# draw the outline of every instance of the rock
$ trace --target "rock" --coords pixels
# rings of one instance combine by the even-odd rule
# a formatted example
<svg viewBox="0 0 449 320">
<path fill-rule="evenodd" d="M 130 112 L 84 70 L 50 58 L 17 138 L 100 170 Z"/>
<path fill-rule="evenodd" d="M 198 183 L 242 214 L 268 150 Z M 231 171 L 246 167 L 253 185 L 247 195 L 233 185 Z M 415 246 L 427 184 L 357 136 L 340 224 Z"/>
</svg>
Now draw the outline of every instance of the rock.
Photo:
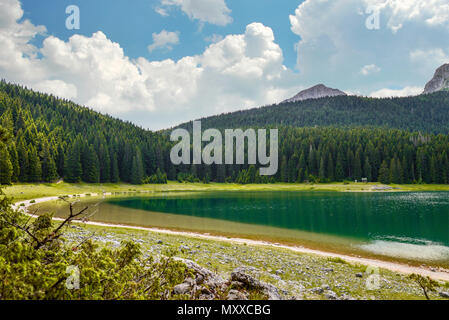
<svg viewBox="0 0 449 320">
<path fill-rule="evenodd" d="M 280 275 L 281 275 L 285 273 L 284 270 L 280 269 L 276 271 L 275 270 L 275 274 L 279 276 Z"/>
<path fill-rule="evenodd" d="M 338 297 L 336 293 L 332 291 L 329 291 L 324 295 L 326 299 L 331 300 L 338 300 Z"/>
<path fill-rule="evenodd" d="M 363 273 L 357 273 L 355 276 L 358 278 L 363 278 Z"/>
<path fill-rule="evenodd" d="M 449 300 L 449 292 L 440 292 L 439 295 L 444 298 L 448 298 Z"/>
<path fill-rule="evenodd" d="M 197 274 L 196 277 L 195 281 L 197 285 L 201 285 L 204 281 L 204 276 L 201 274 Z"/>
<path fill-rule="evenodd" d="M 234 281 L 240 282 L 247 286 L 251 288 L 258 288 L 260 285 L 259 281 L 254 278 L 250 275 L 245 273 L 247 271 L 243 268 L 236 268 L 231 274 L 231 280 Z"/>
<path fill-rule="evenodd" d="M 230 290 L 227 296 L 226 300 L 232 300 L 230 301 L 241 300 L 248 300 L 248 297 L 244 294 L 236 290 Z"/>
<path fill-rule="evenodd" d="M 324 290 L 331 290 L 330 286 L 326 284 L 325 284 L 320 287 Z"/>
<path fill-rule="evenodd" d="M 237 281 L 232 281 L 230 285 L 230 288 L 235 289 L 241 289 L 245 287 L 245 284 L 241 282 Z"/>
<path fill-rule="evenodd" d="M 187 246 L 183 245 L 182 244 L 179 248 L 181 252 L 185 252 L 190 251 L 190 248 Z"/>
<path fill-rule="evenodd" d="M 224 290 L 226 286 L 226 282 L 223 278 L 209 270 L 200 266 L 192 261 L 188 260 L 181 260 L 186 263 L 187 267 L 192 270 L 195 276 L 195 280 L 192 280 L 192 284 L 201 285 L 207 287 L 210 291 L 215 292 Z"/>
<path fill-rule="evenodd" d="M 270 284 L 265 283 L 261 282 L 250 275 L 246 274 L 244 268 L 236 268 L 231 274 L 231 280 L 243 283 L 248 289 L 254 289 L 262 291 L 268 298 L 270 300 L 281 300 L 281 297 L 277 288 Z"/>
<path fill-rule="evenodd" d="M 426 85 L 424 90 L 424 94 L 428 94 L 443 90 L 445 90 L 449 89 L 449 64 L 444 64 L 437 69 L 433 77 Z"/>
<path fill-rule="evenodd" d="M 321 270 L 324 270 L 322 271 L 329 273 L 334 271 L 334 269 L 330 268 L 325 268 Z"/>
<path fill-rule="evenodd" d="M 178 295 L 189 294 L 191 289 L 191 287 L 189 283 L 183 283 L 174 287 L 173 292 L 174 294 Z"/>
<path fill-rule="evenodd" d="M 316 294 L 320 294 L 324 293 L 324 289 L 320 287 L 316 287 L 318 288 L 313 288 L 311 291 Z"/>
<path fill-rule="evenodd" d="M 215 298 L 216 297 L 212 294 L 200 294 L 198 298 L 200 300 L 214 300 Z"/>
<path fill-rule="evenodd" d="M 157 240 L 156 243 L 159 244 L 163 244 L 163 241 L 161 240 Z"/>
<path fill-rule="evenodd" d="M 348 95 L 347 94 L 337 89 L 335 89 L 329 88 L 322 84 L 320 84 L 300 92 L 295 96 L 282 102 L 283 103 L 293 102 L 306 100 L 311 99 L 315 99 L 327 97 L 344 96 Z"/>
</svg>

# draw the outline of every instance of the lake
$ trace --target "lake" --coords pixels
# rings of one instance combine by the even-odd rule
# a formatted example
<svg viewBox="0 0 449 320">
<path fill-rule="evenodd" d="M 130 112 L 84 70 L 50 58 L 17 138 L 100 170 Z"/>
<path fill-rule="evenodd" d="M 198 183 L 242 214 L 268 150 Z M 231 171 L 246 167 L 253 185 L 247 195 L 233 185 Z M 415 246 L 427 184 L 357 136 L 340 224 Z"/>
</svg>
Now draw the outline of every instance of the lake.
<svg viewBox="0 0 449 320">
<path fill-rule="evenodd" d="M 252 239 L 265 239 L 277 242 L 301 244 L 309 247 L 349 253 L 364 254 L 416 261 L 421 261 L 449 265 L 449 192 L 371 193 L 305 192 L 209 192 L 211 193 L 163 194 L 144 197 L 110 198 L 99 204 L 94 220 L 115 223 L 145 226 L 159 227 L 233 236 L 242 235 Z"/>
</svg>

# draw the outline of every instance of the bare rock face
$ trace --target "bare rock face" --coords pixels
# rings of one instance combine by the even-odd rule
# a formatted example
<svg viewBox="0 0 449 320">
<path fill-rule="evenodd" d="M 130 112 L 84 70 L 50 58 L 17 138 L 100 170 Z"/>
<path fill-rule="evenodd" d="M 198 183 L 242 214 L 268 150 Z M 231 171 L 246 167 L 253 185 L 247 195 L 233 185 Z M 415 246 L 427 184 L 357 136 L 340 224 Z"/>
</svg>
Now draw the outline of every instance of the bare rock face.
<svg viewBox="0 0 449 320">
<path fill-rule="evenodd" d="M 436 70 L 434 77 L 429 81 L 425 87 L 424 94 L 428 94 L 443 90 L 445 90 L 449 89 L 449 64 L 444 64 Z"/>
<path fill-rule="evenodd" d="M 342 96 L 346 96 L 347 94 L 337 89 L 333 89 L 325 86 L 326 85 L 320 84 L 315 86 L 308 89 L 302 91 L 292 98 L 283 101 L 283 103 L 301 101 L 311 99 L 315 99 L 327 97 Z"/>
</svg>

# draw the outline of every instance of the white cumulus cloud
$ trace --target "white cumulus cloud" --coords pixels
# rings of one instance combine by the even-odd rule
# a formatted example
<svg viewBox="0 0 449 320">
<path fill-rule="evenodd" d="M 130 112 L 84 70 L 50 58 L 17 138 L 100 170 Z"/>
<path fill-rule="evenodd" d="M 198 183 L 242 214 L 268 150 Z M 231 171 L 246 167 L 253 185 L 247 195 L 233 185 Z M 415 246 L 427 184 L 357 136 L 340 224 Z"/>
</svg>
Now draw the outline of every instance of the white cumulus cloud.
<svg viewBox="0 0 449 320">
<path fill-rule="evenodd" d="M 29 21 L 22 21 L 23 12 L 17 0 L 1 0 L 2 8 L 11 12 L 1 14 L 14 19 L 0 19 L 0 73 L 5 80 L 21 83 L 37 90 L 57 95 L 90 107 L 98 111 L 120 117 L 151 129 L 161 129 L 195 118 L 278 102 L 296 93 L 298 84 L 298 76 L 283 65 L 283 54 L 281 48 L 276 44 L 272 30 L 260 23 L 250 23 L 242 34 L 229 35 L 208 46 L 203 53 L 176 60 L 151 61 L 145 58 L 131 59 L 125 55 L 123 48 L 119 44 L 112 41 L 101 31 L 96 32 L 90 36 L 74 35 L 65 41 L 54 36 L 46 36 L 44 27 L 32 25 Z M 38 34 L 45 37 L 41 49 L 32 45 L 32 41 Z"/>
<path fill-rule="evenodd" d="M 173 45 L 179 44 L 179 32 L 171 32 L 164 30 L 163 30 L 159 33 L 154 33 L 152 34 L 153 42 L 152 44 L 148 46 L 148 50 L 151 52 L 155 50 L 156 49 L 164 48 L 170 50 L 171 50 Z"/>
<path fill-rule="evenodd" d="M 361 69 L 360 73 L 365 76 L 375 73 L 380 72 L 381 69 L 377 66 L 374 64 L 369 64 L 371 65 L 366 65 Z"/>
<path fill-rule="evenodd" d="M 232 17 L 230 16 L 231 10 L 227 6 L 224 0 L 161 0 L 161 5 L 168 7 L 173 7 L 171 6 L 179 7 L 190 19 L 217 25 L 223 26 L 227 25 L 233 21 Z"/>
<path fill-rule="evenodd" d="M 400 97 L 413 96 L 418 95 L 422 93 L 424 89 L 421 87 L 404 87 L 406 88 L 398 89 L 390 89 L 386 88 L 375 91 L 370 94 L 370 97 L 381 98 L 396 97 Z"/>
<path fill-rule="evenodd" d="M 423 66 L 425 57 L 416 53 L 436 50 L 437 54 L 449 47 L 449 0 L 304 0 L 290 17 L 291 29 L 300 39 L 297 44 L 297 66 L 303 78 L 311 84 L 323 82 L 331 86 L 367 94 L 385 87 L 422 87 L 431 77 L 436 69 L 445 59 L 440 53 L 437 59 L 425 61 L 426 67 Z M 367 14 L 367 9 L 374 6 L 379 9 L 380 30 L 369 30 L 365 23 L 372 13 Z M 361 72 L 360 66 L 371 65 L 382 66 L 382 75 L 377 77 L 364 77 L 365 72 Z M 414 60 L 410 53 L 415 51 Z"/>
</svg>

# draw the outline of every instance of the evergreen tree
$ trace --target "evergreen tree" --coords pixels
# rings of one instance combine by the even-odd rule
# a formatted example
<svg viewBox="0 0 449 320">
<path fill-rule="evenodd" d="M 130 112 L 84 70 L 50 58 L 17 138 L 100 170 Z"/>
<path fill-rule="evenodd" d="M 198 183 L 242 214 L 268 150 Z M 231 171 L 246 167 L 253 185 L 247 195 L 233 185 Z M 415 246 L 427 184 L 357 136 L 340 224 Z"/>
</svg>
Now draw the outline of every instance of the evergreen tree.
<svg viewBox="0 0 449 320">
<path fill-rule="evenodd" d="M 110 181 L 113 183 L 116 183 L 120 181 L 119 174 L 118 162 L 116 153 L 114 153 L 112 154 L 111 163 L 111 177 Z"/>
<path fill-rule="evenodd" d="M 13 166 L 10 159 L 10 155 L 5 144 L 2 142 L 0 142 L 0 185 L 10 185 L 12 181 L 11 179 L 13 175 Z"/>
<path fill-rule="evenodd" d="M 331 182 L 335 181 L 334 164 L 331 154 L 329 154 L 329 156 L 327 166 L 327 176 L 329 181 Z"/>
<path fill-rule="evenodd" d="M 133 158 L 132 164 L 131 179 L 131 183 L 136 185 L 141 184 L 143 183 L 144 175 L 144 171 L 143 166 L 141 153 L 139 149 L 137 149 L 135 154 Z"/>
<path fill-rule="evenodd" d="M 374 181 L 372 179 L 372 168 L 368 157 L 365 158 L 364 167 L 364 177 L 367 178 L 368 182 Z"/>
<path fill-rule="evenodd" d="M 109 152 L 107 147 L 102 143 L 99 147 L 98 150 L 98 155 L 100 168 L 100 182 L 104 183 L 106 182 L 110 182 L 111 180 L 111 162 Z"/>
<path fill-rule="evenodd" d="M 325 182 L 326 180 L 326 169 L 324 157 L 322 157 L 320 161 L 319 176 L 320 183 L 321 182 Z"/>
<path fill-rule="evenodd" d="M 28 181 L 31 182 L 40 182 L 42 179 L 42 171 L 41 164 L 37 151 L 35 147 L 31 145 L 30 144 L 28 148 L 29 150 L 29 162 Z"/>
<path fill-rule="evenodd" d="M 402 183 L 402 170 L 400 162 L 398 158 L 396 157 L 395 157 L 391 160 L 390 169 L 390 182 L 393 183 L 398 184 Z"/>
<path fill-rule="evenodd" d="M 8 144 L 9 146 L 8 150 L 9 152 L 10 158 L 13 168 L 13 173 L 11 179 L 12 182 L 18 182 L 19 180 L 20 172 L 20 168 L 18 154 L 15 143 L 13 142 Z"/>
<path fill-rule="evenodd" d="M 81 157 L 82 161 L 83 181 L 90 183 L 98 183 L 100 180 L 100 169 L 98 157 L 95 151 L 91 145 L 85 147 Z"/>
<path fill-rule="evenodd" d="M 18 139 L 18 145 L 17 149 L 19 166 L 20 167 L 19 176 L 19 181 L 23 182 L 27 182 L 28 180 L 29 164 L 29 160 L 28 151 L 22 135 Z"/>
<path fill-rule="evenodd" d="M 354 179 L 358 181 L 361 181 L 362 177 L 362 173 L 361 158 L 360 150 L 358 150 L 354 158 L 354 163 L 353 167 L 354 173 Z"/>
<path fill-rule="evenodd" d="M 43 147 L 42 154 L 42 180 L 46 182 L 52 182 L 56 180 L 57 180 L 58 176 L 57 169 L 55 162 L 51 154 L 50 155 L 49 147 L 47 143 L 45 143 Z"/>
<path fill-rule="evenodd" d="M 80 182 L 83 174 L 83 171 L 81 163 L 81 147 L 78 138 L 72 145 L 66 157 L 65 162 L 64 172 L 65 176 L 65 181 L 71 183 L 75 183 Z"/>
<path fill-rule="evenodd" d="M 335 172 L 335 177 L 336 181 L 343 181 L 345 177 L 344 176 L 344 169 L 342 163 L 341 154 L 339 153 L 337 160 Z"/>
<path fill-rule="evenodd" d="M 287 160 L 286 156 L 283 156 L 282 159 L 280 169 L 281 178 L 281 182 L 288 182 L 288 167 Z"/>
<path fill-rule="evenodd" d="M 388 165 L 386 161 L 384 160 L 381 165 L 381 167 L 379 171 L 379 182 L 383 183 L 384 184 L 389 184 L 390 182 L 390 170 Z"/>
</svg>

